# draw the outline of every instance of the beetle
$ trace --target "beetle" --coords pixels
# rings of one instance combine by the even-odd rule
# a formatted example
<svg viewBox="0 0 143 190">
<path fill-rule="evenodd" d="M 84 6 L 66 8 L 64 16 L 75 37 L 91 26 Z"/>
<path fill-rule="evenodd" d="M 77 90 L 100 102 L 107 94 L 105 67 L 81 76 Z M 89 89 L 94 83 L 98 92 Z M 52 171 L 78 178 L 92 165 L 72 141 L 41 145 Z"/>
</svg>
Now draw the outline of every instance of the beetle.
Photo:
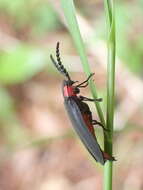
<svg viewBox="0 0 143 190">
<path fill-rule="evenodd" d="M 103 151 L 98 143 L 96 138 L 94 129 L 94 125 L 98 125 L 102 127 L 105 131 L 106 130 L 102 124 L 103 123 L 96 121 L 98 120 L 93 120 L 92 115 L 92 113 L 88 105 L 85 101 L 102 101 L 102 99 L 100 98 L 93 99 L 78 95 L 80 92 L 80 88 L 84 88 L 88 86 L 88 82 L 94 74 L 94 73 L 90 74 L 88 78 L 84 81 L 79 84 L 75 84 L 79 81 L 73 81 L 65 68 L 62 64 L 60 56 L 59 47 L 59 43 L 58 41 L 56 48 L 56 61 L 52 55 L 50 55 L 50 57 L 52 62 L 60 73 L 67 79 L 63 80 L 63 84 L 62 89 L 64 100 L 64 104 L 70 119 L 75 130 L 81 140 L 89 152 L 96 161 L 101 163 L 103 165 L 108 160 L 114 161 L 115 159 L 107 153 Z"/>
</svg>

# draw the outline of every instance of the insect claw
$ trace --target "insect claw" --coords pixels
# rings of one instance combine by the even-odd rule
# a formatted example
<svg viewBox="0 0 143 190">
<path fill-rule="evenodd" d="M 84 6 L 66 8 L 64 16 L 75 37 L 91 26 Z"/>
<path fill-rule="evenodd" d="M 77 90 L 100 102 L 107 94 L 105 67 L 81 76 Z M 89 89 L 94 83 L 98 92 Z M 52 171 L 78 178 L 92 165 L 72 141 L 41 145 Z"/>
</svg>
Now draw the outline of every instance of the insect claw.
<svg viewBox="0 0 143 190">
<path fill-rule="evenodd" d="M 96 74 L 94 73 L 89 74 L 92 76 Z"/>
<path fill-rule="evenodd" d="M 75 83 L 77 83 L 80 81 L 74 81 L 73 85 Z"/>
<path fill-rule="evenodd" d="M 95 101 L 102 102 L 104 100 L 101 98 L 96 98 Z"/>
</svg>

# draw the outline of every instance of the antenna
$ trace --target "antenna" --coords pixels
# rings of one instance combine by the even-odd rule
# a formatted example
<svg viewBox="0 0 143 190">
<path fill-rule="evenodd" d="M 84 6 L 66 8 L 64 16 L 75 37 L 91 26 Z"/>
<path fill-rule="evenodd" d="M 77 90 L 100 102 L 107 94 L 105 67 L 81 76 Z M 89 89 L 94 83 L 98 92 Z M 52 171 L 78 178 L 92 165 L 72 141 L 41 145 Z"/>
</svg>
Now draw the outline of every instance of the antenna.
<svg viewBox="0 0 143 190">
<path fill-rule="evenodd" d="M 56 57 L 57 61 L 56 62 L 52 55 L 50 55 L 51 60 L 59 72 L 61 72 L 65 77 L 66 75 L 66 78 L 70 81 L 71 81 L 70 77 L 67 71 L 62 64 L 60 56 L 59 46 L 59 42 L 57 42 L 56 49 Z"/>
</svg>

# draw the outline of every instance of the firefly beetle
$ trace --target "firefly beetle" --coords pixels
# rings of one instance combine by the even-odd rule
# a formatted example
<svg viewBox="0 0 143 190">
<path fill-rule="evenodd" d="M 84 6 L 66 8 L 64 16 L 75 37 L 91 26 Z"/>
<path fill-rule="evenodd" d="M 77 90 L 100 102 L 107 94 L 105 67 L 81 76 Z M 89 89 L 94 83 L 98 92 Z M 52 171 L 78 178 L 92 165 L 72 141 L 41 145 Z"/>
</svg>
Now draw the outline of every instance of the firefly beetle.
<svg viewBox="0 0 143 190">
<path fill-rule="evenodd" d="M 92 115 L 92 113 L 88 105 L 85 101 L 102 101 L 102 98 L 92 99 L 78 95 L 80 92 L 80 88 L 84 88 L 84 87 L 88 86 L 88 82 L 93 75 L 94 74 L 90 74 L 88 78 L 80 84 L 75 84 L 78 82 L 72 80 L 69 74 L 62 64 L 60 56 L 59 47 L 59 43 L 58 41 L 56 48 L 56 60 L 54 59 L 52 55 L 50 55 L 51 60 L 52 62 L 60 73 L 67 79 L 63 81 L 63 85 L 62 89 L 63 93 L 65 107 L 66 109 L 73 126 L 76 132 L 85 146 L 89 152 L 97 162 L 100 162 L 103 166 L 107 159 L 112 161 L 115 160 L 114 157 L 110 156 L 109 154 L 105 152 L 101 149 L 99 144 L 98 144 L 96 136 L 95 137 L 94 125 L 99 125 L 105 130 L 104 126 L 99 122 L 97 120 L 93 120 Z"/>
</svg>

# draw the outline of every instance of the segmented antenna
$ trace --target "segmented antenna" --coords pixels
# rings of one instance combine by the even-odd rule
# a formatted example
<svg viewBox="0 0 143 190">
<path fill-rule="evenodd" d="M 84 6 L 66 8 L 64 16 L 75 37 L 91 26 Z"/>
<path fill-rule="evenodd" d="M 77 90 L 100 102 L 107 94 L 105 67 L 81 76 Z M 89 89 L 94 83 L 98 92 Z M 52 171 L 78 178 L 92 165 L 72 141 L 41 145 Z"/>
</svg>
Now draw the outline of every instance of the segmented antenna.
<svg viewBox="0 0 143 190">
<path fill-rule="evenodd" d="M 53 63 L 57 69 L 59 71 L 71 81 L 70 77 L 67 71 L 62 64 L 60 57 L 59 46 L 59 42 L 57 42 L 56 51 L 56 53 L 57 63 L 51 54 L 50 57 Z"/>
</svg>

